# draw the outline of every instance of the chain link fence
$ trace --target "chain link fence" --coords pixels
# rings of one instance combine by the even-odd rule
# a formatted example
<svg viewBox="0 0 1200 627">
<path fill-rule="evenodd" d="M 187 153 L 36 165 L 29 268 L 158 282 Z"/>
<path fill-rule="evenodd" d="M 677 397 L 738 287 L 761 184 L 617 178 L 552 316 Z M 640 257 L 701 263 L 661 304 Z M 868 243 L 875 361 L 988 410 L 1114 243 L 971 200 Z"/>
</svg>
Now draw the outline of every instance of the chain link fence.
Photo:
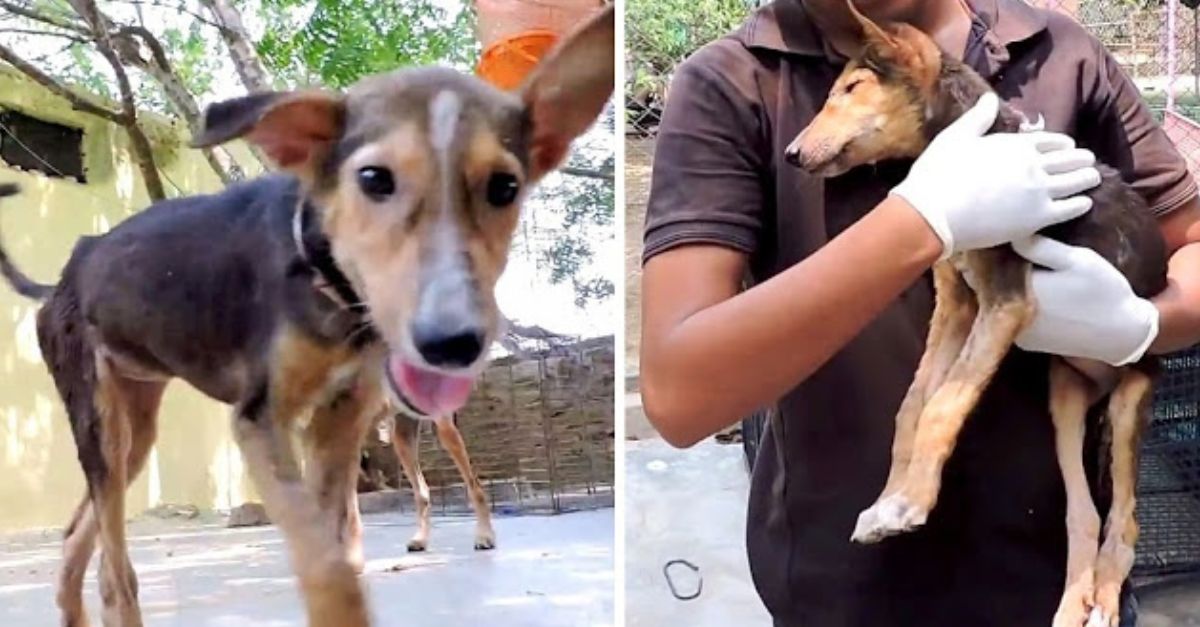
<svg viewBox="0 0 1200 627">
<path fill-rule="evenodd" d="M 1200 350 L 1193 349 L 1168 356 L 1164 361 L 1164 374 L 1157 387 L 1152 421 L 1144 440 L 1139 495 L 1139 514 L 1142 529 L 1135 574 L 1143 582 L 1183 573 L 1200 572 Z M 628 0 L 627 7 L 626 162 L 629 299 L 633 315 L 628 333 L 636 339 L 641 232 L 655 137 L 675 65 L 705 43 L 735 28 L 760 4 L 752 0 Z M 1033 4 L 1067 14 L 1081 24 L 1107 48 L 1138 87 L 1146 101 L 1195 174 L 1200 153 L 1200 0 L 1030 0 Z M 743 438 L 748 464 L 752 466 L 769 412 L 760 412 L 743 421 Z"/>
</svg>

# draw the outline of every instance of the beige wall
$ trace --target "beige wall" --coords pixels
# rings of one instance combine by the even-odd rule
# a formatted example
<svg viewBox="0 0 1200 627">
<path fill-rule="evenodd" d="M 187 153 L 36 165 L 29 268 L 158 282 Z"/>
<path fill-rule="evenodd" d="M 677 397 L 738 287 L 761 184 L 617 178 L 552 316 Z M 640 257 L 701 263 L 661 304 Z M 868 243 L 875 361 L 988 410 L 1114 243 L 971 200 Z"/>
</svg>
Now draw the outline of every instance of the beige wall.
<svg viewBox="0 0 1200 627">
<path fill-rule="evenodd" d="M 12 259 L 30 275 L 43 282 L 54 282 L 78 236 L 103 232 L 148 203 L 139 173 L 129 154 L 124 130 L 93 117 L 75 112 L 63 101 L 0 67 L 0 107 L 83 129 L 88 184 L 19 171 L 0 161 L 0 181 L 21 183 L 24 194 L 0 202 L 0 233 Z M 68 422 L 37 348 L 35 324 L 37 305 L 0 286 L 0 531 L 63 525 L 85 489 Z M 145 471 L 130 491 L 128 512 L 133 515 L 157 504 L 190 504 L 205 509 L 226 509 L 240 503 L 249 492 L 241 471 L 241 459 L 229 436 L 227 408 L 208 400 L 181 382 L 171 384 L 160 416 L 158 444 Z M 169 195 L 177 195 L 172 182 L 188 193 L 218 190 L 222 185 L 199 153 L 186 147 L 186 133 L 158 119 L 149 126 Z M 234 147 L 235 158 L 245 166 L 253 163 L 242 147 Z"/>
</svg>

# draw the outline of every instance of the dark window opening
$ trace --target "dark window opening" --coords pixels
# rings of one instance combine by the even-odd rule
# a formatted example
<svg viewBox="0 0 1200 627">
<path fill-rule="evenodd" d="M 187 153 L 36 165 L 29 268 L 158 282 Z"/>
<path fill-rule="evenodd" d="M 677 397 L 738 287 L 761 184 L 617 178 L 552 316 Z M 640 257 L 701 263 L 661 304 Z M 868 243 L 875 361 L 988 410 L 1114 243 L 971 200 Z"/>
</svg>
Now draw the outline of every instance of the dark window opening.
<svg viewBox="0 0 1200 627">
<path fill-rule="evenodd" d="M 52 177 L 73 178 L 81 183 L 86 183 L 82 148 L 83 132 L 78 129 L 41 120 L 13 111 L 0 111 L 0 160 L 12 166 L 27 170 L 35 170 Z"/>
</svg>

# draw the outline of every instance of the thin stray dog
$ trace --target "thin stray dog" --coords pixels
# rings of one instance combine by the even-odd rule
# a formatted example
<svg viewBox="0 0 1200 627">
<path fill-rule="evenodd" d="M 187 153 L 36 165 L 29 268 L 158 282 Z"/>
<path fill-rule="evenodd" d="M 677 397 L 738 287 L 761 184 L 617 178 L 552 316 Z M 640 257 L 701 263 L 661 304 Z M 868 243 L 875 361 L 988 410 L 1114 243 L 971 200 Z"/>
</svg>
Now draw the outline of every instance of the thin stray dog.
<svg viewBox="0 0 1200 627">
<path fill-rule="evenodd" d="M 285 537 L 311 626 L 357 627 L 370 624 L 365 591 L 356 574 L 362 567 L 360 522 L 355 491 L 359 450 L 385 395 L 417 417 L 444 415 L 462 404 L 497 332 L 499 316 L 492 291 L 504 265 L 527 189 L 562 162 L 573 140 L 591 126 L 610 97 L 614 83 L 614 16 L 608 7 L 566 38 L 513 94 L 456 71 L 437 68 L 404 70 L 363 79 L 345 94 L 311 91 L 256 94 L 211 106 L 196 146 L 210 146 L 244 136 L 290 174 L 266 176 L 216 194 L 161 201 L 102 235 L 79 239 L 56 286 L 35 284 L 0 254 L 0 269 L 17 292 L 44 301 L 36 319 L 40 348 L 69 416 L 88 490 L 67 527 L 57 598 L 63 626 L 87 626 L 80 588 L 98 537 L 102 552 L 99 579 L 106 627 L 140 627 L 137 580 L 128 555 L 124 524 L 126 487 L 142 469 L 155 439 L 158 407 L 167 381 L 179 377 L 215 399 L 233 405 L 233 433 L 269 516 Z M 288 432 L 303 429 L 304 476 Z"/>
<path fill-rule="evenodd" d="M 890 473 L 878 501 L 860 516 L 852 539 L 867 543 L 923 525 L 937 500 L 943 466 L 953 449 L 957 435 L 1015 339 L 1034 314 L 1036 305 L 1028 289 L 1031 265 L 1007 246 L 957 254 L 933 267 L 936 302 L 924 352 L 912 384 L 898 411 Z M 1146 419 L 1158 359 L 1149 356 L 1129 367 L 1117 368 L 1094 362 L 1054 357 L 1050 367 L 1050 407 L 1056 434 L 1056 452 L 1066 489 L 1068 552 L 1065 590 L 1053 624 L 1057 626 L 1114 626 L 1119 620 L 1119 591 L 1132 566 L 1138 530 L 1134 515 L 1138 444 Z M 991 89 L 977 73 L 939 49 L 929 37 L 905 23 L 879 27 L 846 2 L 862 31 L 862 49 L 838 77 L 822 110 L 785 151 L 788 161 L 818 176 L 833 177 L 862 164 L 917 157 L 934 137 Z M 1166 245 L 1145 201 L 1110 168 L 1101 165 L 1102 184 L 1089 193 L 1095 205 L 1085 216 L 1044 230 L 1043 234 L 1065 243 L 1093 249 L 1122 272 L 1138 296 L 1151 297 L 1166 288 Z M 1107 396 L 1107 421 L 1111 429 L 1111 475 L 1113 499 L 1099 548 L 1100 519 L 1083 470 L 1083 442 L 1086 412 L 1096 399 Z M 1026 123 L 1025 117 L 1004 105 L 992 132 L 1020 132 Z"/>
<path fill-rule="evenodd" d="M 406 546 L 409 552 L 419 552 L 427 550 L 431 526 L 430 517 L 430 491 L 419 462 L 419 438 L 422 421 L 416 420 L 402 413 L 394 413 L 391 432 L 392 442 L 404 475 L 412 488 L 417 514 L 418 528 Z M 432 420 L 437 437 L 442 447 L 452 459 L 462 478 L 476 516 L 476 527 L 474 545 L 475 550 L 490 550 L 496 547 L 496 534 L 491 522 L 490 506 L 482 486 L 472 468 L 464 440 L 457 426 L 456 415 L 442 416 Z"/>
</svg>

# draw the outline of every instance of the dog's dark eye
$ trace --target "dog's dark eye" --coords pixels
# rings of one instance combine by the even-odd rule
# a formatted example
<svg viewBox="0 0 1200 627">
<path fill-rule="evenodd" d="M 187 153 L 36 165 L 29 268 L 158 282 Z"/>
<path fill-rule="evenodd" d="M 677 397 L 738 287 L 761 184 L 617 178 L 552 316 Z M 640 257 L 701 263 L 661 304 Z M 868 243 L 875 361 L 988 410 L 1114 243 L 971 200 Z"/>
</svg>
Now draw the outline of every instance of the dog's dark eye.
<svg viewBox="0 0 1200 627">
<path fill-rule="evenodd" d="M 855 80 L 849 83 L 845 87 L 845 93 L 851 93 L 858 86 L 862 83 L 862 79 L 858 80 Z"/>
<path fill-rule="evenodd" d="M 487 202 L 497 208 L 507 207 L 515 201 L 520 189 L 520 185 L 516 177 L 511 174 L 500 172 L 491 174 L 487 184 Z"/>
<path fill-rule="evenodd" d="M 358 172 L 358 184 L 363 193 L 375 200 L 380 200 L 389 196 L 395 192 L 395 184 L 392 174 L 388 169 L 379 167 L 363 167 Z"/>
</svg>

